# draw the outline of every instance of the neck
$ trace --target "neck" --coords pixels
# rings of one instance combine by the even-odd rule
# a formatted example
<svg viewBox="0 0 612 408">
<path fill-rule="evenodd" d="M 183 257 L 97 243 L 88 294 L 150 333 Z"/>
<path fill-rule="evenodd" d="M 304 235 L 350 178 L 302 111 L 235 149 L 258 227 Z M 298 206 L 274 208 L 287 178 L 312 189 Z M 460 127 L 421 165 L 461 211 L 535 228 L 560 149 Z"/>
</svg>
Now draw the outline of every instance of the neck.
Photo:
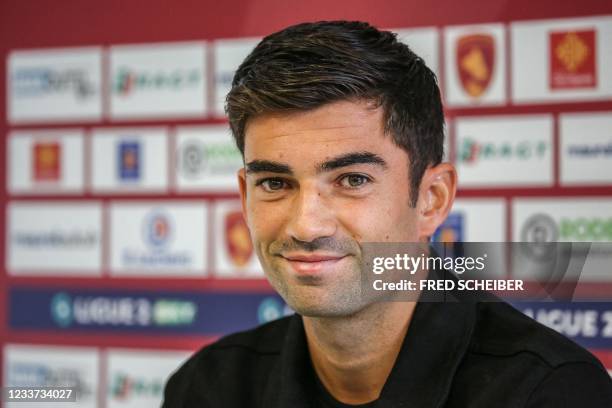
<svg viewBox="0 0 612 408">
<path fill-rule="evenodd" d="M 407 331 L 416 303 L 412 302 L 383 302 L 373 304 L 353 316 L 345 317 L 303 317 L 309 351 L 315 371 L 323 385 L 337 400 L 349 404 L 363 404 L 377 399 L 392 369 Z"/>
</svg>

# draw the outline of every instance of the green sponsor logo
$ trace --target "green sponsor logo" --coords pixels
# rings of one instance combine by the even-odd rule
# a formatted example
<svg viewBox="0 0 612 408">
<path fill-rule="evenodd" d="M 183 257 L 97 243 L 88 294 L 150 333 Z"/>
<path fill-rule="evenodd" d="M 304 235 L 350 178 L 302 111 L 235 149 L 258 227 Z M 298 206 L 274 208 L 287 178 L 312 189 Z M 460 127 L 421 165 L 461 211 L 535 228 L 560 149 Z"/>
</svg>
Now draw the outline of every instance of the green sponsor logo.
<svg viewBox="0 0 612 408">
<path fill-rule="evenodd" d="M 197 306 L 192 302 L 176 300 L 159 300 L 154 303 L 153 310 L 153 320 L 156 326 L 175 326 L 188 325 L 193 323 L 197 314 Z"/>
<path fill-rule="evenodd" d="M 197 140 L 190 140 L 183 145 L 179 165 L 184 175 L 190 178 L 197 178 L 202 176 L 233 174 L 242 166 L 242 157 L 240 152 L 232 141 L 221 143 L 203 143 Z"/>
<path fill-rule="evenodd" d="M 146 397 L 160 397 L 162 394 L 164 385 L 164 381 L 159 378 L 148 379 L 131 376 L 125 373 L 120 372 L 113 376 L 109 390 L 110 394 L 117 400 L 127 400 L 131 398 Z"/>
<path fill-rule="evenodd" d="M 560 236 L 562 240 L 575 241 L 612 241 L 612 218 L 586 217 L 580 217 L 578 218 L 562 218 L 559 223 Z"/>
<path fill-rule="evenodd" d="M 121 95 L 126 96 L 137 90 L 174 90 L 176 91 L 197 86 L 202 82 L 202 74 L 199 69 L 183 70 L 179 69 L 168 72 L 136 72 L 127 68 L 121 68 L 117 73 L 112 86 L 113 92 Z"/>
<path fill-rule="evenodd" d="M 515 158 L 526 160 L 534 158 L 542 159 L 549 149 L 549 143 L 541 141 L 528 141 L 528 140 L 513 142 L 483 143 L 469 137 L 465 137 L 458 149 L 457 160 L 461 162 L 469 163 L 473 164 L 481 160 L 501 160 Z"/>
</svg>

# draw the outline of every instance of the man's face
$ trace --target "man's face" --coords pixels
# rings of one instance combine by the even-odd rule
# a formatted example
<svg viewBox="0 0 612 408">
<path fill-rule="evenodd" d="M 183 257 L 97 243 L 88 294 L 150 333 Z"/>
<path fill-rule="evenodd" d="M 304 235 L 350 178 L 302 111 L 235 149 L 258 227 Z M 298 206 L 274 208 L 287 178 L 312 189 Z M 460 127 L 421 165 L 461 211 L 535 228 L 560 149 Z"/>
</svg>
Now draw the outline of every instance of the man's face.
<svg viewBox="0 0 612 408">
<path fill-rule="evenodd" d="M 361 242 L 416 242 L 419 238 L 416 209 L 410 206 L 409 160 L 407 153 L 394 143 L 392 137 L 383 131 L 382 108 L 375 109 L 364 102 L 342 101 L 328 104 L 314 110 L 297 113 L 259 116 L 249 121 L 246 131 L 245 146 L 245 168 L 238 173 L 245 215 L 256 251 L 268 278 L 274 287 L 294 310 L 305 316 L 344 316 L 353 314 L 367 306 L 361 295 Z"/>
</svg>

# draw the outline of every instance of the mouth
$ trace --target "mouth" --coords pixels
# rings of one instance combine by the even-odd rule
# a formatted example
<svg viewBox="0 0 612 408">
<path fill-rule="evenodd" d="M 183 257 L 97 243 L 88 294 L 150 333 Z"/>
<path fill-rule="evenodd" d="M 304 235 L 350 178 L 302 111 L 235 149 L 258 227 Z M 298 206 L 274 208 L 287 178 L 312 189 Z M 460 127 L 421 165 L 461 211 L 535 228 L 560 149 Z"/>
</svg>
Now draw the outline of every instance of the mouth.
<svg viewBox="0 0 612 408">
<path fill-rule="evenodd" d="M 288 262 L 294 272 L 298 275 L 319 275 L 334 268 L 339 262 L 348 257 L 348 255 L 330 254 L 285 254 L 280 257 Z"/>
</svg>

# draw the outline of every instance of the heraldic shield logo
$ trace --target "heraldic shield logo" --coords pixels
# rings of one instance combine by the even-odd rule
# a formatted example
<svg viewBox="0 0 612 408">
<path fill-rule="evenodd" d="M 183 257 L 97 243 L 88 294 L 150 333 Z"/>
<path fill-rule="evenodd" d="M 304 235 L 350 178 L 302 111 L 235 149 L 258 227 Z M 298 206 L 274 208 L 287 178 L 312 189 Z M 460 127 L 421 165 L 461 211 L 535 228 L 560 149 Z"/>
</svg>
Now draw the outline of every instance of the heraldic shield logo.
<svg viewBox="0 0 612 408">
<path fill-rule="evenodd" d="M 459 37 L 457 41 L 456 54 L 456 64 L 458 71 L 460 81 L 463 88 L 469 96 L 476 98 L 480 97 L 488 88 L 492 79 L 496 57 L 495 52 L 495 41 L 493 36 L 488 34 L 474 34 Z"/>
<path fill-rule="evenodd" d="M 550 32 L 549 37 L 550 67 L 550 86 L 551 90 L 566 89 L 595 88 L 597 83 L 596 66 L 596 39 L 595 30 L 555 32 Z"/>
<path fill-rule="evenodd" d="M 253 253 L 253 248 L 248 228 L 240 211 L 232 211 L 227 214 L 225 218 L 226 248 L 229 255 L 232 261 L 236 266 L 241 267 L 245 266 L 249 261 Z"/>
<path fill-rule="evenodd" d="M 61 176 L 61 145 L 57 142 L 38 142 L 33 145 L 33 172 L 32 172 L 34 181 L 58 181 Z"/>
</svg>

